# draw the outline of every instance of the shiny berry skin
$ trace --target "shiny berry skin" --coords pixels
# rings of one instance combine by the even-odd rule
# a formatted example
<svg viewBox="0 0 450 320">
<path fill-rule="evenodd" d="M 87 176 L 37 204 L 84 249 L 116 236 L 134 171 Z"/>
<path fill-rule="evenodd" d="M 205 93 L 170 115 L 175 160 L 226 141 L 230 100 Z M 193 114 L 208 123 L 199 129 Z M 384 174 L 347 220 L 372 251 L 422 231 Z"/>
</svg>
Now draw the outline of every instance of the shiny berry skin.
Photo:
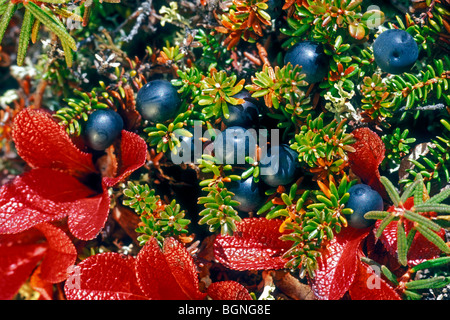
<svg viewBox="0 0 450 320">
<path fill-rule="evenodd" d="M 306 74 L 306 78 L 304 80 L 311 84 L 312 83 L 316 83 L 322 81 L 327 74 L 328 74 L 329 58 L 325 53 L 321 44 L 310 41 L 304 41 L 296 44 L 288 50 L 284 58 L 284 64 L 286 65 L 290 62 L 294 67 L 297 65 L 302 66 L 302 73 Z"/>
<path fill-rule="evenodd" d="M 238 210 L 244 212 L 253 212 L 257 210 L 264 204 L 265 200 L 265 196 L 260 184 L 255 182 L 252 175 L 246 179 L 242 179 L 238 181 L 233 181 L 225 185 L 230 192 L 234 193 L 233 200 L 240 202 L 240 205 L 235 208 Z"/>
<path fill-rule="evenodd" d="M 272 147 L 268 150 L 266 155 L 261 158 L 260 165 L 260 177 L 263 182 L 269 186 L 273 187 L 277 187 L 280 185 L 286 185 L 294 181 L 298 174 L 299 170 L 298 154 L 287 145 L 283 144 L 281 145 Z"/>
<path fill-rule="evenodd" d="M 215 157 L 224 164 L 245 164 L 245 157 L 249 156 L 250 157 L 255 158 L 257 143 L 255 129 L 248 130 L 242 127 L 234 126 L 228 128 L 221 132 L 222 133 L 215 138 L 214 145 Z"/>
<path fill-rule="evenodd" d="M 251 94 L 247 91 L 242 91 L 232 97 L 237 98 L 243 99 L 246 101 L 242 104 L 238 105 L 228 105 L 229 113 L 229 117 L 227 120 L 224 116 L 222 122 L 228 127 L 237 126 L 246 128 L 250 128 L 259 124 L 259 117 L 260 111 L 257 99 L 251 97 Z"/>
<path fill-rule="evenodd" d="M 175 87 L 167 80 L 152 80 L 142 87 L 139 91 L 136 98 L 136 109 L 141 114 L 142 118 L 152 123 L 159 123 L 164 122 L 175 117 L 181 104 L 181 100 Z"/>
<path fill-rule="evenodd" d="M 383 200 L 379 193 L 371 188 L 370 186 L 363 184 L 358 184 L 351 187 L 348 191 L 350 195 L 348 202 L 347 202 L 345 207 L 353 209 L 353 214 L 346 216 L 349 226 L 354 228 L 361 229 L 366 228 L 371 226 L 375 223 L 375 219 L 368 219 L 364 218 L 364 214 L 370 211 L 380 211 L 384 208 L 383 204 Z"/>
<path fill-rule="evenodd" d="M 393 74 L 400 74 L 409 71 L 418 59 L 419 50 L 416 42 L 412 36 L 406 31 L 397 29 L 393 29 L 382 32 L 374 42 L 373 49 L 375 61 L 380 68 L 385 72 Z"/>
<path fill-rule="evenodd" d="M 100 151 L 107 148 L 119 137 L 124 125 L 123 119 L 114 110 L 108 109 L 101 109 L 93 112 L 89 117 L 87 122 L 86 122 L 84 135 L 87 146 L 94 150 Z"/>
</svg>

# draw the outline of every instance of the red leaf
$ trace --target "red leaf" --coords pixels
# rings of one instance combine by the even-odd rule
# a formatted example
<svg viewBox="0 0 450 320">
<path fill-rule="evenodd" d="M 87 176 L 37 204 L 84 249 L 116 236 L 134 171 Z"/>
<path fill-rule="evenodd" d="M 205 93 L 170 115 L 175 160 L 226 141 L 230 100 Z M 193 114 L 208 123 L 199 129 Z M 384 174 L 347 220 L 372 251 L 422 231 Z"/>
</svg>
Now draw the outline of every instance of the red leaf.
<svg viewBox="0 0 450 320">
<path fill-rule="evenodd" d="M 367 127 L 355 129 L 352 133 L 356 141 L 352 146 L 357 151 L 348 153 L 349 161 L 351 169 L 364 183 L 370 186 L 384 197 L 386 197 L 386 192 L 383 185 L 381 184 L 380 179 L 379 166 L 383 160 L 385 155 L 385 146 L 379 136 L 368 128 Z"/>
<path fill-rule="evenodd" d="M 417 232 L 407 254 L 408 264 L 410 267 L 421 263 L 427 260 L 437 258 L 442 251 L 418 232 Z M 397 257 L 397 221 L 393 221 L 384 229 L 380 239 L 387 250 L 395 257 Z M 414 200 L 411 196 L 403 205 L 405 209 L 410 210 L 414 205 Z M 405 225 L 405 230 L 408 234 L 414 225 L 410 222 L 407 222 Z M 445 239 L 445 230 L 441 228 L 441 229 L 437 234 L 443 239 Z M 395 206 L 392 206 L 386 211 L 391 212 L 395 211 Z M 377 229 L 382 221 L 378 220 L 376 224 Z"/>
<path fill-rule="evenodd" d="M 167 238 L 164 243 L 163 250 L 160 249 L 156 240 L 152 237 L 140 252 L 137 258 L 136 269 L 139 284 L 146 296 L 152 299 L 171 300 L 181 300 L 192 299 L 190 300 L 204 299 L 205 295 L 199 291 L 198 278 L 193 260 L 191 256 L 181 243 L 172 238 Z"/>
<path fill-rule="evenodd" d="M 40 266 L 40 278 L 44 281 L 52 283 L 57 283 L 66 280 L 68 276 L 67 269 L 75 263 L 77 256 L 77 252 L 75 247 L 68 236 L 60 229 L 48 223 L 43 223 L 35 227 L 43 233 L 47 240 L 48 249 L 45 255 L 45 257 Z"/>
<path fill-rule="evenodd" d="M 0 189 L 0 233 L 17 233 L 30 228 L 37 224 L 48 221 L 53 221 L 69 215 L 95 215 L 97 212 L 83 212 L 87 209 L 80 205 L 85 199 L 95 194 L 95 192 L 79 182 L 77 179 L 65 173 L 45 168 L 34 169 L 15 178 L 12 182 L 5 185 Z"/>
<path fill-rule="evenodd" d="M 408 261 L 408 265 L 411 267 L 419 264 L 427 260 L 438 258 L 441 254 L 441 250 L 422 235 L 418 233 L 415 236 L 407 255 Z M 441 238 L 445 240 L 445 231 L 442 227 L 441 230 L 437 233 Z"/>
<path fill-rule="evenodd" d="M 40 294 L 39 299 L 40 300 L 52 300 L 53 298 L 53 285 L 49 282 L 46 281 L 41 278 L 41 265 L 39 265 L 35 270 L 31 276 L 29 281 L 31 286 L 34 290 Z"/>
<path fill-rule="evenodd" d="M 130 256 L 125 256 L 111 252 L 99 254 L 90 257 L 84 260 L 77 266 L 73 268 L 73 273 L 66 282 L 64 289 L 67 299 L 72 300 L 138 300 L 147 299 L 142 293 L 137 283 L 135 268 L 135 259 Z"/>
<path fill-rule="evenodd" d="M 113 178 L 109 177 L 104 177 L 103 181 L 106 186 L 111 187 L 123 180 L 127 177 L 134 171 L 144 165 L 146 160 L 147 154 L 147 145 L 145 141 L 140 137 L 138 135 L 128 131 L 122 130 L 121 137 L 121 143 L 120 154 L 118 162 L 119 171 L 116 177 Z"/>
<path fill-rule="evenodd" d="M 163 250 L 164 256 L 172 274 L 182 289 L 190 299 L 204 299 L 205 294 L 200 292 L 199 289 L 198 277 L 195 264 L 192 257 L 182 244 L 173 238 L 167 238 L 164 243 Z"/>
<path fill-rule="evenodd" d="M 62 170 L 72 175 L 81 176 L 87 173 L 96 172 L 92 160 L 92 155 L 87 153 L 81 152 L 73 143 L 68 135 L 63 128 L 54 121 L 49 114 L 43 111 L 29 109 L 25 109 L 15 116 L 14 120 L 13 139 L 19 155 L 33 168 L 51 168 L 57 170 Z"/>
<path fill-rule="evenodd" d="M 236 224 L 236 230 L 233 236 L 221 235 L 216 238 L 214 245 L 214 252 L 216 260 L 229 268 L 237 270 L 250 270 L 283 269 L 287 261 L 282 258 L 283 253 L 290 248 L 292 243 L 278 239 L 281 235 L 279 229 L 282 221 L 276 219 L 268 220 L 264 218 L 246 218 L 241 222 Z"/>
<path fill-rule="evenodd" d="M 0 244 L 0 300 L 11 300 L 25 281 L 26 281 L 37 264 L 42 258 L 46 251 L 46 244 L 32 244 L 2 245 L 3 240 Z"/>
<path fill-rule="evenodd" d="M 110 199 L 108 193 L 108 191 L 105 187 L 103 193 L 93 197 L 85 198 L 76 201 L 74 205 L 78 208 L 78 210 L 69 212 L 68 223 L 69 227 L 72 234 L 79 239 L 84 240 L 90 240 L 96 237 L 103 227 L 108 217 L 110 206 Z"/>
<path fill-rule="evenodd" d="M 81 299 L 143 299 L 168 300 L 205 299 L 206 293 L 200 292 L 198 277 L 194 260 L 182 244 L 173 238 L 166 238 L 162 250 L 155 239 L 151 238 L 138 254 L 137 259 L 128 256 L 124 256 L 114 253 L 97 254 L 86 259 L 73 269 L 74 273 L 67 280 L 64 289 L 68 300 Z M 212 284 L 208 287 L 208 294 L 211 298 L 232 300 L 236 299 L 251 300 L 249 293 L 242 285 L 233 281 L 225 281 Z"/>
<path fill-rule="evenodd" d="M 318 269 L 312 282 L 312 288 L 315 294 L 319 299 L 330 300 L 337 300 L 341 298 L 349 288 L 353 281 L 356 274 L 359 258 L 360 245 L 362 241 L 368 234 L 370 229 L 358 229 L 346 227 L 332 239 L 320 258 L 318 258 Z"/>
<path fill-rule="evenodd" d="M 67 278 L 67 268 L 75 263 L 77 255 L 76 249 L 69 238 L 62 230 L 48 223 L 44 223 L 36 226 L 36 227 L 23 232 L 12 235 L 0 235 L 0 291 L 13 296 L 24 282 L 28 279 L 31 273 L 38 263 L 42 261 L 33 273 L 30 282 L 35 289 L 42 294 L 45 299 L 51 299 L 52 286 L 51 283 L 61 282 Z M 2 272 L 7 272 L 8 276 L 1 276 Z M 0 292 L 0 297 L 4 297 Z M 42 241 L 46 238 L 46 242 Z"/>
<path fill-rule="evenodd" d="M 252 299 L 246 288 L 237 282 L 233 281 L 222 281 L 220 282 L 212 283 L 208 288 L 207 293 L 210 298 L 214 300 L 252 300 Z"/>
<path fill-rule="evenodd" d="M 396 293 L 394 289 L 390 286 L 380 277 L 381 271 L 376 272 L 370 267 L 358 260 L 357 273 L 356 271 L 355 279 L 352 284 L 349 290 L 349 293 L 353 301 L 354 300 L 401 300 L 400 296 Z"/>
</svg>

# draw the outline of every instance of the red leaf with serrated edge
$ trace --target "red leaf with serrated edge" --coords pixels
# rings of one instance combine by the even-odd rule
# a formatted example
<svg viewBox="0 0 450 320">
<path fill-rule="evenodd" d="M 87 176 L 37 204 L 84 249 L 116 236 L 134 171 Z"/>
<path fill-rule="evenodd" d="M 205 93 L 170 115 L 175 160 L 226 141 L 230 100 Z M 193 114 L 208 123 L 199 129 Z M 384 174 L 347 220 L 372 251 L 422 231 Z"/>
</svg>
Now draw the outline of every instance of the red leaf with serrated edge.
<svg viewBox="0 0 450 320">
<path fill-rule="evenodd" d="M 119 171 L 114 178 L 108 177 L 104 177 L 103 182 L 107 187 L 111 187 L 122 181 L 130 175 L 131 173 L 145 164 L 147 156 L 147 144 L 141 137 L 134 133 L 128 131 L 122 130 L 121 137 L 120 147 L 118 161 L 118 165 Z"/>
<path fill-rule="evenodd" d="M 40 278 L 45 281 L 52 283 L 57 283 L 66 280 L 68 276 L 67 269 L 75 263 L 77 256 L 77 252 L 75 247 L 69 237 L 60 229 L 48 223 L 44 223 L 36 226 L 36 229 L 42 232 L 46 239 L 48 248 L 43 261 L 40 266 Z"/>
<path fill-rule="evenodd" d="M 401 298 L 390 285 L 387 284 L 381 277 L 381 270 L 376 271 L 359 260 L 356 274 L 355 279 L 349 289 L 349 293 L 352 300 L 401 300 Z"/>
<path fill-rule="evenodd" d="M 315 294 L 319 299 L 328 300 L 337 300 L 341 298 L 349 288 L 353 281 L 356 273 L 358 264 L 360 247 L 363 240 L 368 235 L 370 228 L 362 229 L 358 229 L 346 227 L 332 239 L 322 254 L 318 259 L 318 268 L 315 272 L 315 276 L 312 281 L 312 288 Z"/>
<path fill-rule="evenodd" d="M 23 237 L 23 234 L 19 234 L 15 235 L 8 235 L 0 236 L 0 300 L 11 300 L 25 281 L 26 281 L 37 264 L 42 258 L 47 251 L 47 247 L 45 243 L 36 244 L 28 241 L 27 236 Z M 35 232 L 32 236 L 33 239 L 37 239 L 41 236 Z"/>
<path fill-rule="evenodd" d="M 83 214 L 87 216 L 95 215 L 97 213 L 92 211 L 84 212 L 85 208 L 79 204 L 84 200 L 96 193 L 81 183 L 75 178 L 65 173 L 50 169 L 44 168 L 38 169 L 34 169 L 17 177 L 11 182 L 3 186 L 0 190 L 0 233 L 17 233 L 30 228 L 39 223 L 57 220 L 68 215 L 74 215 Z"/>
<path fill-rule="evenodd" d="M 408 267 L 414 266 L 427 260 L 437 258 L 442 251 L 417 231 L 414 239 L 408 251 L 407 258 Z M 397 221 L 393 221 L 387 226 L 385 228 L 380 239 L 387 250 L 395 257 L 397 257 Z M 413 197 L 409 197 L 402 206 L 409 211 L 414 205 L 414 201 Z M 409 233 L 413 226 L 413 222 L 406 221 L 405 226 L 405 232 Z M 443 239 L 445 239 L 445 230 L 441 228 L 441 229 L 437 234 Z M 391 206 L 387 211 L 392 213 L 395 209 L 395 206 Z M 375 225 L 377 229 L 382 221 L 378 220 Z"/>
<path fill-rule="evenodd" d="M 13 139 L 19 155 L 33 168 L 51 168 L 57 170 L 62 170 L 74 176 L 81 176 L 87 173 L 96 172 L 92 159 L 92 155 L 81 151 L 74 145 L 64 128 L 55 122 L 48 113 L 43 111 L 30 109 L 25 109 L 16 115 L 14 119 Z"/>
<path fill-rule="evenodd" d="M 281 233 L 278 231 L 283 221 L 276 219 L 269 220 L 264 218 L 247 218 L 236 224 L 236 230 L 233 236 L 225 235 L 221 235 L 217 237 L 214 243 L 214 252 L 216 260 L 227 267 L 236 270 L 250 270 L 283 269 L 287 261 L 281 256 L 291 247 L 291 242 L 280 240 Z"/>
<path fill-rule="evenodd" d="M 348 153 L 349 162 L 351 169 L 362 181 L 364 183 L 370 186 L 385 198 L 386 196 L 386 191 L 380 180 L 379 166 L 385 157 L 385 147 L 380 137 L 374 132 L 368 128 L 364 127 L 353 130 L 352 133 L 356 141 L 351 146 L 357 151 Z"/>
<path fill-rule="evenodd" d="M 207 293 L 210 298 L 214 300 L 252 300 L 252 298 L 245 287 L 238 283 L 234 281 L 222 281 L 220 282 L 213 283 L 207 288 Z"/>
<path fill-rule="evenodd" d="M 204 299 L 205 295 L 199 291 L 199 287 L 198 278 L 194 262 L 191 256 L 181 243 L 172 238 L 165 239 L 162 251 L 156 240 L 152 237 L 142 249 L 137 257 L 136 268 L 139 283 L 146 296 L 152 299 L 171 300 L 193 300 Z"/>
<path fill-rule="evenodd" d="M 136 277 L 135 266 L 135 261 L 134 257 L 121 255 L 117 253 L 107 252 L 89 257 L 73 268 L 73 272 L 65 283 L 64 289 L 67 299 L 72 300 L 138 300 L 147 299 L 143 294 L 138 285 Z"/>
</svg>

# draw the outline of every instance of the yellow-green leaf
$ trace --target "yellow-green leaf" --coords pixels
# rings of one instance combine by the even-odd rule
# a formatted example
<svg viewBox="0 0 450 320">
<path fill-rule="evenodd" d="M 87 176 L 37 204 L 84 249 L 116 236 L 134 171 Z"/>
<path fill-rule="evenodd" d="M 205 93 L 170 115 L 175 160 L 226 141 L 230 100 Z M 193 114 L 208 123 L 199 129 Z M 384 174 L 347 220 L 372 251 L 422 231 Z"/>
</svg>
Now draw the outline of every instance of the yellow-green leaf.
<svg viewBox="0 0 450 320">
<path fill-rule="evenodd" d="M 70 48 L 74 51 L 78 50 L 75 41 L 61 24 L 56 21 L 56 17 L 51 16 L 52 13 L 45 10 L 33 2 L 24 3 L 25 8 L 31 11 L 31 12 L 35 17 L 37 19 L 54 33 L 58 36 L 62 43 L 65 42 L 69 48 Z"/>
</svg>

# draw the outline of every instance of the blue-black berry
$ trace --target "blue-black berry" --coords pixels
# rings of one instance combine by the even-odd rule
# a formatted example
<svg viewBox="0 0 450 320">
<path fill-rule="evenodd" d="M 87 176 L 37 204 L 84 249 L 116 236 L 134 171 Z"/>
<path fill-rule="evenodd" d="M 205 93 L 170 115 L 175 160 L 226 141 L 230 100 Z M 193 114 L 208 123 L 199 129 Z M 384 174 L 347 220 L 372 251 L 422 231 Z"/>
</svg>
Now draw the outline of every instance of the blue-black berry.
<svg viewBox="0 0 450 320">
<path fill-rule="evenodd" d="M 393 74 L 400 74 L 409 71 L 418 59 L 419 51 L 417 43 L 409 33 L 403 30 L 396 29 L 393 29 L 382 32 L 374 42 L 373 49 L 375 61 L 380 68 L 385 72 Z"/>
<path fill-rule="evenodd" d="M 94 150 L 104 150 L 107 148 L 119 137 L 124 125 L 123 120 L 120 115 L 113 110 L 109 109 L 101 109 L 93 112 L 89 117 L 85 127 L 85 133 L 84 135 L 87 146 Z"/>
<path fill-rule="evenodd" d="M 329 68 L 329 57 L 325 53 L 321 44 L 310 41 L 304 41 L 296 44 L 288 50 L 284 58 L 284 64 L 286 65 L 290 62 L 294 67 L 298 65 L 302 67 L 302 73 L 306 74 L 306 78 L 304 80 L 310 83 L 316 83 L 322 81 L 325 76 L 327 76 Z"/>
<path fill-rule="evenodd" d="M 228 105 L 229 113 L 229 118 L 227 119 L 223 116 L 223 123 L 228 127 L 237 126 L 245 128 L 250 128 L 258 125 L 260 112 L 259 105 L 258 101 L 254 97 L 253 99 L 248 91 L 242 91 L 232 97 L 237 98 L 243 99 L 246 101 L 242 104 L 238 105 Z"/>
<path fill-rule="evenodd" d="M 283 144 L 281 145 L 272 147 L 268 150 L 266 155 L 261 158 L 260 165 L 260 177 L 263 182 L 272 187 L 277 187 L 280 185 L 286 185 L 294 181 L 298 174 L 299 170 L 298 154 L 287 145 Z"/>
<path fill-rule="evenodd" d="M 142 118 L 152 123 L 160 123 L 172 119 L 176 116 L 181 104 L 181 100 L 175 87 L 167 80 L 152 80 L 142 87 L 139 91 L 136 98 L 136 109 L 141 114 Z"/>
<path fill-rule="evenodd" d="M 244 212 L 252 212 L 258 210 L 265 200 L 265 196 L 260 184 L 255 182 L 253 176 L 251 176 L 246 179 L 242 179 L 238 181 L 234 181 L 227 184 L 226 186 L 228 190 L 234 193 L 233 200 L 240 202 L 240 205 L 235 208 L 238 210 Z"/>
<path fill-rule="evenodd" d="M 358 184 L 351 187 L 348 191 L 350 195 L 348 202 L 346 203 L 346 207 L 353 209 L 353 214 L 346 216 L 349 226 L 355 228 L 360 229 L 369 227 L 374 224 L 375 220 L 373 219 L 368 219 L 364 218 L 364 214 L 370 211 L 379 211 L 383 210 L 383 200 L 379 193 L 371 188 L 370 186 L 363 184 Z"/>
</svg>

